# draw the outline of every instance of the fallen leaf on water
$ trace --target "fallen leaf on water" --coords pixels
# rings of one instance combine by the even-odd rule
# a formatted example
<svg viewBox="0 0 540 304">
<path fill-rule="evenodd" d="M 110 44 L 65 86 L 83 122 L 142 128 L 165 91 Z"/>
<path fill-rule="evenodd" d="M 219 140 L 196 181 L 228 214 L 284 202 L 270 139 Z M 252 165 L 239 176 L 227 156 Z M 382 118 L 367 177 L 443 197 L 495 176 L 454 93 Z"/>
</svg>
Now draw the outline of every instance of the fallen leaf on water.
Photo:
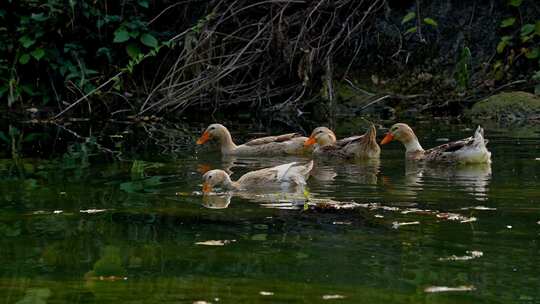
<svg viewBox="0 0 540 304">
<path fill-rule="evenodd" d="M 107 211 L 107 209 L 89 209 L 85 210 L 80 210 L 81 213 L 86 213 L 91 214 L 103 212 Z"/>
<path fill-rule="evenodd" d="M 465 207 L 460 209 L 463 210 L 472 210 L 470 209 L 475 210 L 498 210 L 495 208 L 483 206 L 473 206 L 471 207 Z"/>
<path fill-rule="evenodd" d="M 60 214 L 64 212 L 61 210 L 55 210 L 54 209 L 53 214 Z"/>
<path fill-rule="evenodd" d="M 507 225 L 506 227 L 507 229 L 511 229 L 514 228 L 510 225 Z"/>
<path fill-rule="evenodd" d="M 472 217 L 468 218 L 465 217 L 465 219 L 461 220 L 460 223 L 466 223 L 473 222 L 477 221 L 477 218 L 476 217 Z"/>
<path fill-rule="evenodd" d="M 273 292 L 265 291 L 260 291 L 259 294 L 263 296 L 271 296 L 275 294 Z"/>
<path fill-rule="evenodd" d="M 374 217 L 377 218 L 384 218 L 384 216 L 383 215 L 375 214 Z"/>
<path fill-rule="evenodd" d="M 351 222 L 345 221 L 346 222 L 338 221 L 334 221 L 333 224 L 336 225 L 351 225 Z"/>
<path fill-rule="evenodd" d="M 235 240 L 209 240 L 207 241 L 198 242 L 194 243 L 197 245 L 216 246 L 223 246 L 230 243 L 235 242 L 237 241 Z"/>
<path fill-rule="evenodd" d="M 337 294 L 334 295 L 323 295 L 322 298 L 324 300 L 341 299 L 344 299 L 345 297 L 345 296 Z"/>
<path fill-rule="evenodd" d="M 535 158 L 536 161 L 540 161 L 540 158 Z"/>
<path fill-rule="evenodd" d="M 211 302 L 206 302 L 208 301 L 199 300 L 201 301 L 194 301 L 193 304 L 211 304 Z"/>
<path fill-rule="evenodd" d="M 465 291 L 472 291 L 476 289 L 474 286 L 470 285 L 464 285 L 462 286 L 453 287 L 441 286 L 431 286 L 424 289 L 425 292 L 430 293 L 446 292 Z"/>
<path fill-rule="evenodd" d="M 540 221 L 539 221 L 536 223 L 540 225 Z"/>
<path fill-rule="evenodd" d="M 421 223 L 417 221 L 413 221 L 415 222 L 393 222 L 392 224 L 392 228 L 397 229 L 402 226 L 413 225 L 418 225 Z"/>
<path fill-rule="evenodd" d="M 458 256 L 454 255 L 447 257 L 443 258 L 439 258 L 439 261 L 461 261 L 470 260 L 484 256 L 482 251 L 466 251 L 467 255 L 463 256 Z"/>
</svg>

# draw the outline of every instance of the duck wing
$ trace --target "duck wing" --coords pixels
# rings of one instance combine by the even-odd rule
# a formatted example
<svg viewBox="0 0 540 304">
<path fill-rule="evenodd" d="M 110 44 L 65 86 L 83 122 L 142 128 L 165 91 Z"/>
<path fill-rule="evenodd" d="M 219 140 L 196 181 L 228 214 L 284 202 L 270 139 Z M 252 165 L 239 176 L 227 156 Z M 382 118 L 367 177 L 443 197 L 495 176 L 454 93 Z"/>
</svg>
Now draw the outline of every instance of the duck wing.
<svg viewBox="0 0 540 304">
<path fill-rule="evenodd" d="M 341 148 L 349 144 L 354 142 L 358 142 L 362 140 L 365 136 L 366 135 L 361 135 L 357 136 L 353 136 L 341 139 L 337 141 L 336 140 L 335 146 L 339 148 Z"/>
<path fill-rule="evenodd" d="M 297 137 L 301 137 L 302 135 L 298 133 L 287 133 L 289 134 L 285 134 L 274 136 L 270 136 L 259 138 L 254 139 L 249 141 L 244 144 L 247 146 L 256 146 L 261 145 L 278 142 L 284 142 L 292 139 Z"/>
<path fill-rule="evenodd" d="M 263 187 L 267 185 L 286 182 L 292 182 L 298 184 L 305 184 L 305 181 L 313 167 L 313 161 L 311 161 L 304 165 L 298 164 L 297 162 L 293 162 L 269 168 L 249 172 L 242 176 L 238 181 L 242 186 Z"/>
<path fill-rule="evenodd" d="M 448 143 L 435 147 L 425 151 L 425 158 L 428 160 L 444 160 L 453 161 L 457 159 L 460 160 L 460 158 L 467 157 L 465 154 L 471 155 L 471 150 L 474 154 L 475 151 L 486 154 L 489 159 L 489 153 L 486 149 L 487 140 L 485 140 L 483 136 L 484 132 L 482 128 L 479 125 L 475 132 L 474 136 L 470 137 L 460 140 Z"/>
</svg>

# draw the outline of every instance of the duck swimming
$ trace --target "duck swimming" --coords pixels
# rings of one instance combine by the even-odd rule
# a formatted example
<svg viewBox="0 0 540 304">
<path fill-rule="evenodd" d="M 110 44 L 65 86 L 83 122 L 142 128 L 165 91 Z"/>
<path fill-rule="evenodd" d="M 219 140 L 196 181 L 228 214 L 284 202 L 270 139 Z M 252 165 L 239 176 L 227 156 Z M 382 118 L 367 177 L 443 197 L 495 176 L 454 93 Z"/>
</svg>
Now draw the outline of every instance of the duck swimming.
<svg viewBox="0 0 540 304">
<path fill-rule="evenodd" d="M 420 144 L 417 137 L 411 128 L 406 123 L 396 123 L 391 127 L 389 131 L 381 142 L 382 146 L 394 140 L 400 141 L 405 146 L 406 152 L 406 158 L 409 160 L 421 160 L 445 163 L 459 163 L 463 164 L 472 163 L 491 163 L 491 153 L 486 149 L 487 140 L 484 139 L 484 130 L 479 125 L 472 137 L 448 143 L 432 148 L 428 150 L 424 150 Z"/>
<path fill-rule="evenodd" d="M 212 124 L 204 131 L 201 137 L 197 140 L 197 144 L 201 145 L 212 139 L 217 139 L 220 144 L 222 154 L 227 155 L 252 156 L 263 155 L 297 155 L 311 152 L 311 149 L 304 147 L 304 143 L 307 138 L 297 133 L 292 133 L 275 136 L 271 136 L 254 139 L 242 145 L 236 145 L 233 141 L 230 133 L 226 127 L 220 124 Z"/>
<path fill-rule="evenodd" d="M 263 189 L 278 186 L 282 188 L 293 188 L 305 185 L 313 166 L 313 160 L 305 164 L 301 164 L 294 162 L 272 167 L 249 172 L 243 175 L 236 181 L 232 181 L 229 175 L 225 171 L 217 169 L 206 172 L 203 176 L 203 193 L 211 192 L 214 187 L 220 187 L 227 191 L 243 191 L 257 189 Z"/>
<path fill-rule="evenodd" d="M 340 140 L 337 140 L 333 131 L 326 127 L 319 127 L 313 130 L 311 135 L 304 144 L 306 147 L 316 144 L 312 154 L 319 156 L 323 156 L 347 159 L 365 159 L 378 158 L 380 155 L 380 148 L 376 141 L 376 130 L 374 125 L 371 125 L 364 135 L 348 137 Z"/>
</svg>

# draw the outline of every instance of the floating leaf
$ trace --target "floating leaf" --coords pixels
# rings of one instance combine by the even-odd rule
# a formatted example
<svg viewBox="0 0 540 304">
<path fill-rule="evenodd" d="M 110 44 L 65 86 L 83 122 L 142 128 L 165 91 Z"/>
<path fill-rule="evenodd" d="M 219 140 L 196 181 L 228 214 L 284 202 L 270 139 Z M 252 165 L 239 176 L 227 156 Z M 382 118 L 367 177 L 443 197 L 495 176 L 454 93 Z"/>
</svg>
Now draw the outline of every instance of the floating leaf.
<svg viewBox="0 0 540 304">
<path fill-rule="evenodd" d="M 28 54 L 23 54 L 19 59 L 19 63 L 23 64 L 23 65 L 28 63 L 30 59 L 30 55 Z"/>
<path fill-rule="evenodd" d="M 521 31 L 521 36 L 526 36 L 530 34 L 534 31 L 535 31 L 535 25 L 531 24 L 526 24 L 522 26 Z"/>
<path fill-rule="evenodd" d="M 118 28 L 114 33 L 115 36 L 113 42 L 116 43 L 121 43 L 126 41 L 129 40 L 130 37 L 128 32 L 127 32 L 125 28 Z"/>
<path fill-rule="evenodd" d="M 414 18 L 415 18 L 416 15 L 415 12 L 410 12 L 404 16 L 401 23 L 403 24 L 408 22 Z"/>
<path fill-rule="evenodd" d="M 513 17 L 512 17 L 510 18 L 509 18 L 502 20 L 500 27 L 504 28 L 512 26 L 515 22 L 517 20 Z"/>
<path fill-rule="evenodd" d="M 425 23 L 432 26 L 437 27 L 438 25 L 438 24 L 434 19 L 430 18 L 425 18 L 423 19 L 424 23 Z"/>
<path fill-rule="evenodd" d="M 150 34 L 146 33 L 141 36 L 140 41 L 147 46 L 154 48 L 158 46 L 158 40 L 153 36 Z"/>
<path fill-rule="evenodd" d="M 39 48 L 35 49 L 35 50 L 31 52 L 32 57 L 33 57 L 37 60 L 39 61 L 45 54 L 45 52 L 42 48 Z"/>
</svg>

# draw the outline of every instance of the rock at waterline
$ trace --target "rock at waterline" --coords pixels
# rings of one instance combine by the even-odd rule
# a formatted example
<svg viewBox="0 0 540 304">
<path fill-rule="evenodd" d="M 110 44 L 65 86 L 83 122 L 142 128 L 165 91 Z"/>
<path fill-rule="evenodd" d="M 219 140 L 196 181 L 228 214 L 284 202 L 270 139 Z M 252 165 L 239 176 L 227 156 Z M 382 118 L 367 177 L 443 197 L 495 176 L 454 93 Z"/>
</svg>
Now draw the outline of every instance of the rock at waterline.
<svg viewBox="0 0 540 304">
<path fill-rule="evenodd" d="M 540 123 L 540 97 L 534 95 L 526 92 L 517 91 L 515 92 L 504 92 L 489 97 L 475 104 L 467 114 L 470 118 L 482 120 L 489 120 L 508 123 L 526 121 L 531 122 Z"/>
</svg>

